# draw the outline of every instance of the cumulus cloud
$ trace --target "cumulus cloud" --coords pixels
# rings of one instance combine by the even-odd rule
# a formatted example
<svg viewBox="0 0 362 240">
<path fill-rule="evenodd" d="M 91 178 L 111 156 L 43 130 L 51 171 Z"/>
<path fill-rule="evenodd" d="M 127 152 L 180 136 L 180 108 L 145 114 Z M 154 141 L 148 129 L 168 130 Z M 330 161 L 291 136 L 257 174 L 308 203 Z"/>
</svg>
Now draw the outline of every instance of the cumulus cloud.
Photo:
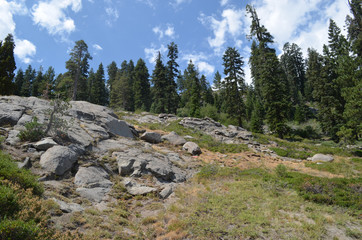
<svg viewBox="0 0 362 240">
<path fill-rule="evenodd" d="M 173 26 L 169 24 L 167 24 L 167 28 L 162 28 L 161 26 L 157 26 L 152 29 L 153 32 L 157 35 L 158 35 L 158 38 L 161 39 L 165 36 L 169 37 L 170 38 L 174 38 L 175 36 L 175 31 Z"/>
<path fill-rule="evenodd" d="M 23 62 L 27 64 L 28 64 L 32 61 L 31 57 L 33 57 L 36 53 L 36 47 L 34 44 L 27 40 L 22 40 L 16 39 L 15 41 L 16 47 L 14 50 L 14 54 Z"/>
<path fill-rule="evenodd" d="M 220 3 L 221 6 L 226 6 L 224 5 L 228 4 L 228 0 L 221 0 Z"/>
<path fill-rule="evenodd" d="M 68 8 L 75 12 L 81 11 L 82 5 L 82 0 L 51 0 L 49 1 L 40 1 L 32 7 L 32 14 L 33 22 L 38 25 L 45 29 L 52 35 L 58 35 L 65 39 L 67 35 L 74 31 L 76 27 L 73 19 L 66 15 L 66 12 Z"/>
<path fill-rule="evenodd" d="M 163 45 L 163 43 L 158 49 L 153 43 L 150 48 L 145 48 L 144 50 L 146 58 L 151 64 L 155 64 L 159 51 L 163 56 L 166 53 L 167 49 L 168 48 Z"/>
<path fill-rule="evenodd" d="M 198 53 L 200 54 L 186 54 L 181 57 L 182 60 L 187 62 L 187 63 L 191 60 L 199 70 L 202 73 L 209 76 L 213 74 L 215 70 L 215 66 L 212 65 L 207 62 L 208 57 L 204 54 L 202 53 Z"/>
<path fill-rule="evenodd" d="M 145 4 L 154 9 L 155 9 L 155 5 L 154 0 L 137 0 L 137 2 L 140 2 Z"/>
<path fill-rule="evenodd" d="M 328 27 L 330 18 L 334 19 L 339 27 L 342 29 L 344 25 L 345 16 L 349 13 L 348 3 L 344 0 L 334 0 L 328 2 L 321 0 L 303 0 L 285 1 L 263 0 L 259 0 L 255 2 L 256 9 L 262 23 L 274 37 L 280 51 L 286 42 L 294 42 L 303 48 L 304 52 L 310 47 L 316 48 L 318 51 L 322 51 L 322 46 L 328 42 Z"/>
<path fill-rule="evenodd" d="M 213 48 L 216 53 L 219 54 L 223 52 L 225 43 L 226 43 L 228 38 L 233 39 L 235 45 L 241 46 L 242 42 L 239 38 L 243 32 L 243 20 L 245 13 L 240 9 L 226 9 L 222 11 L 221 20 L 216 19 L 214 16 L 207 16 L 202 13 L 199 18 L 200 22 L 209 27 L 213 30 L 213 37 L 208 37 L 209 46 Z"/>
<path fill-rule="evenodd" d="M 19 58 L 24 63 L 28 64 L 32 61 L 32 57 L 36 54 L 36 49 L 35 45 L 28 40 L 23 39 L 18 39 L 15 33 L 16 25 L 13 19 L 14 14 L 20 15 L 24 15 L 28 13 L 28 9 L 25 5 L 25 0 L 11 1 L 9 2 L 4 0 L 0 0 L 0 40 L 3 40 L 8 34 L 12 34 L 14 36 L 15 46 L 14 52 L 15 56 Z"/>
</svg>

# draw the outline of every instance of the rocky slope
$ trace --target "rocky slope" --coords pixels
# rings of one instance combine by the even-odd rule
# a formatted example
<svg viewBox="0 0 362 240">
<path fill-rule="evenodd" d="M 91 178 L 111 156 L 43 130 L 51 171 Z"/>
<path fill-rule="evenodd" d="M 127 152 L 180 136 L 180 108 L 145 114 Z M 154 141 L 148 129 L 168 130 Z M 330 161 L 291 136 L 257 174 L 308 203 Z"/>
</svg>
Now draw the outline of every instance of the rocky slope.
<svg viewBox="0 0 362 240">
<path fill-rule="evenodd" d="M 251 133 L 241 128 L 233 126 L 225 126 L 211 119 L 184 118 L 180 119 L 172 114 L 161 114 L 157 116 L 145 113 L 128 115 L 122 118 L 126 121 L 119 120 L 116 114 L 108 108 L 81 101 L 71 101 L 69 107 L 60 118 L 64 120 L 68 125 L 62 137 L 53 135 L 36 142 L 21 142 L 17 134 L 26 129 L 24 125 L 36 117 L 40 123 L 48 124 L 49 120 L 49 112 L 52 108 L 51 102 L 32 97 L 26 98 L 11 96 L 9 97 L 0 97 L 0 134 L 5 137 L 5 150 L 11 154 L 18 163 L 19 167 L 29 168 L 33 172 L 39 176 L 39 181 L 43 181 L 46 191 L 43 197 L 52 199 L 59 207 L 60 211 L 53 215 L 52 220 L 57 228 L 64 229 L 77 229 L 81 231 L 86 231 L 77 216 L 91 209 L 97 209 L 106 212 L 117 212 L 120 204 L 119 200 L 121 194 L 123 199 L 135 197 L 152 196 L 151 202 L 143 203 L 149 205 L 160 203 L 166 205 L 173 200 L 174 192 L 178 185 L 183 184 L 195 174 L 201 158 L 205 163 L 210 153 L 201 154 L 203 150 L 193 142 L 191 136 L 180 136 L 174 132 L 169 133 L 138 129 L 126 122 L 151 123 L 158 123 L 166 125 L 175 120 L 180 120 L 179 124 L 194 131 L 199 131 L 209 135 L 221 143 L 234 144 L 247 144 L 253 153 L 248 153 L 240 157 L 260 161 L 261 155 L 268 156 L 274 156 L 267 146 L 255 142 Z M 135 229 L 125 228 L 121 231 L 125 239 L 136 236 Z M 147 217 L 157 214 L 157 211 L 143 210 L 141 215 Z M 110 221 L 111 214 L 102 216 L 103 221 Z M 215 154 L 209 157 L 216 160 Z"/>
</svg>

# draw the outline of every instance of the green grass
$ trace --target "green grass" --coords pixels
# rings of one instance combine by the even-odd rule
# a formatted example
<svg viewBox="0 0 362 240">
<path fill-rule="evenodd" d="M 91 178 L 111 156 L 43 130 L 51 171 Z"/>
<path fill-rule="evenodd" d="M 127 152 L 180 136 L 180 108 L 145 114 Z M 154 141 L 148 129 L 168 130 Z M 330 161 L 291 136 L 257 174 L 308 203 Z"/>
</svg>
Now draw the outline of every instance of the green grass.
<svg viewBox="0 0 362 240">
<path fill-rule="evenodd" d="M 321 164 L 310 162 L 305 163 L 305 166 L 308 167 L 319 170 L 320 171 L 324 171 L 329 172 L 335 174 L 342 175 L 346 177 L 360 176 L 360 175 L 362 171 L 362 158 L 353 158 L 349 159 L 342 159 L 337 162 L 336 161 L 332 162 L 328 162 Z"/>
<path fill-rule="evenodd" d="M 174 121 L 167 124 L 169 125 L 165 125 L 158 123 L 144 124 L 142 125 L 152 130 L 161 130 L 169 132 L 174 131 L 180 136 L 184 136 L 188 135 L 193 137 L 192 141 L 198 144 L 200 148 L 205 148 L 210 151 L 214 152 L 227 153 L 236 153 L 243 152 L 248 150 L 248 146 L 245 144 L 230 144 L 222 143 L 216 140 L 208 135 L 192 129 L 186 128 L 179 124 L 179 121 Z"/>
<path fill-rule="evenodd" d="M 31 174 L 28 170 L 23 169 L 19 169 L 16 164 L 11 158 L 9 155 L 5 154 L 1 151 L 0 152 L 0 179 L 5 179 L 18 184 L 23 188 L 26 189 L 32 189 L 33 193 L 37 195 L 41 195 L 44 191 L 42 186 L 41 185 L 37 180 L 36 176 Z"/>
<path fill-rule="evenodd" d="M 282 157 L 287 157 L 297 159 L 307 159 L 307 158 L 312 156 L 312 153 L 304 151 L 292 150 L 288 148 L 286 149 L 274 147 L 270 147 L 271 151 L 272 150 L 278 155 Z"/>
<path fill-rule="evenodd" d="M 243 171 L 237 168 L 220 167 L 216 165 L 205 165 L 196 176 L 196 181 L 194 185 L 185 187 L 184 191 L 178 191 L 177 193 L 181 200 L 173 213 L 179 214 L 180 221 L 179 225 L 189 233 L 189 239 L 310 239 L 318 239 L 325 238 L 327 231 L 327 225 L 338 225 L 347 232 L 349 223 L 362 224 L 359 218 L 361 197 L 355 191 L 361 184 L 361 179 L 325 179 L 313 177 L 303 174 L 289 172 L 284 168 L 280 167 L 278 174 L 260 168 Z M 314 190 L 319 190 L 319 185 L 323 189 L 321 198 L 315 194 Z M 358 234 L 355 230 L 348 233 L 354 236 Z"/>
</svg>

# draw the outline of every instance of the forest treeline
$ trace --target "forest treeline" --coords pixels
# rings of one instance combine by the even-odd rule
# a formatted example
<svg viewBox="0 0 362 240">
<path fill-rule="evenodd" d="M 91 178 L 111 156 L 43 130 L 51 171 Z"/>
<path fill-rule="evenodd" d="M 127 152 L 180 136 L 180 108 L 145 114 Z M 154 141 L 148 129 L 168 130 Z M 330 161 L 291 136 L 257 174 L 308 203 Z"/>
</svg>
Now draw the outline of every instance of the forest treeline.
<svg viewBox="0 0 362 240">
<path fill-rule="evenodd" d="M 67 72 L 57 75 L 53 67 L 49 67 L 46 71 L 41 67 L 36 70 L 30 64 L 25 71 L 21 69 L 14 73 L 16 68 L 13 52 L 15 45 L 11 34 L 0 43 L 0 95 L 34 96 L 49 99 L 57 97 L 67 100 L 83 100 L 102 105 L 108 105 L 117 110 L 134 111 L 138 110 L 156 113 L 172 113 L 181 116 L 203 117 L 207 116 L 226 123 L 242 126 L 256 132 L 263 132 L 267 126 L 268 130 L 282 137 L 289 135 L 291 130 L 287 123 L 291 122 L 302 123 L 314 118 L 318 121 L 324 135 L 336 141 L 353 142 L 362 138 L 362 12 L 359 0 L 349 1 L 351 15 L 346 17 L 347 36 L 343 35 L 339 27 L 331 18 L 328 31 L 328 42 L 323 47 L 322 54 L 310 47 L 307 57 L 303 57 L 301 48 L 296 43 L 285 43 L 282 54 L 278 57 L 273 46 L 273 36 L 261 23 L 256 11 L 252 6 L 247 5 L 246 9 L 251 18 L 250 34 L 248 38 L 252 41 L 249 64 L 251 68 L 252 85 L 245 84 L 244 60 L 236 48 L 228 47 L 223 55 L 223 76 L 218 70 L 214 75 L 212 87 L 205 76 L 200 73 L 194 63 L 190 60 L 186 69 L 181 71 L 177 62 L 178 56 L 178 46 L 172 41 L 168 46 L 167 57 L 158 53 L 154 69 L 150 74 L 145 62 L 141 57 L 136 64 L 131 60 L 122 62 L 120 66 L 114 61 L 105 67 L 100 63 L 97 70 L 90 69 L 89 62 L 92 58 L 84 40 L 77 41 L 66 64 Z M 106 71 L 108 76 L 106 81 Z"/>
</svg>

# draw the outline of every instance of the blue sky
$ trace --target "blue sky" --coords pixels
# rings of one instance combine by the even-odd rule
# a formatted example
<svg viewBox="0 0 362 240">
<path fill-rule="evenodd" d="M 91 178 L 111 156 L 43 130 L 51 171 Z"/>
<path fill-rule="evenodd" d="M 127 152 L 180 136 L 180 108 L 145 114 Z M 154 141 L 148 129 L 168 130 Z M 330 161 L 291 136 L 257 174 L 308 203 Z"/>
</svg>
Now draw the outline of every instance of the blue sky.
<svg viewBox="0 0 362 240">
<path fill-rule="evenodd" d="M 179 64 L 182 71 L 186 68 L 188 62 L 191 58 L 201 73 L 206 75 L 211 83 L 216 70 L 222 73 L 222 54 L 228 46 L 236 47 L 244 58 L 246 79 L 250 83 L 250 71 L 247 63 L 250 52 L 250 43 L 245 37 L 249 32 L 250 20 L 245 11 L 245 7 L 248 3 L 254 5 L 261 21 L 275 38 L 275 46 L 279 53 L 286 41 L 295 42 L 306 52 L 308 47 L 313 47 L 321 52 L 322 47 L 328 40 L 327 32 L 329 19 L 333 18 L 341 29 L 343 28 L 345 17 L 349 12 L 347 0 L 180 0 L 42 0 L 38 1 L 26 0 L 0 0 L 0 39 L 4 39 L 9 32 L 15 36 L 16 47 L 15 52 L 17 67 L 25 70 L 29 63 L 37 69 L 41 66 L 46 70 L 50 65 L 55 68 L 56 73 L 66 72 L 65 65 L 75 41 L 82 39 L 88 44 L 89 51 L 93 57 L 89 65 L 96 70 L 101 62 L 106 66 L 115 60 L 119 67 L 123 60 L 132 60 L 136 63 L 139 58 L 146 60 L 151 75 L 154 65 L 154 56 L 160 50 L 166 61 L 167 45 L 173 40 L 179 47 Z"/>
</svg>

